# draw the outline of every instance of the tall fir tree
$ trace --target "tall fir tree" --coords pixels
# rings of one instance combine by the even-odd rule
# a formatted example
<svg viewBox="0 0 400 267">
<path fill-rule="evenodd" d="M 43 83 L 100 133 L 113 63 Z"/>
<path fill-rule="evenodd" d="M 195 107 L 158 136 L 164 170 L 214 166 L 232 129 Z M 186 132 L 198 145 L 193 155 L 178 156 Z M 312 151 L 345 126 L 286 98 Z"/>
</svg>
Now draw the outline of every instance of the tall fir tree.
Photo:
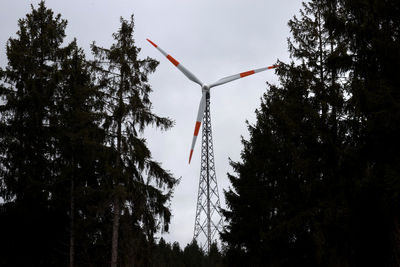
<svg viewBox="0 0 400 267">
<path fill-rule="evenodd" d="M 106 96 L 107 117 L 103 125 L 107 131 L 107 137 L 106 144 L 109 148 L 112 156 L 108 171 L 110 177 L 112 217 L 111 266 L 116 266 L 120 261 L 128 265 L 143 256 L 144 252 L 140 252 L 140 238 L 152 242 L 153 235 L 158 229 L 161 222 L 161 230 L 167 230 L 170 218 L 170 213 L 167 203 L 171 196 L 172 190 L 177 181 L 153 159 L 144 139 L 141 134 L 147 126 L 151 124 L 164 130 L 172 127 L 172 121 L 166 118 L 159 117 L 152 112 L 149 95 L 152 90 L 148 82 L 148 75 L 155 71 L 158 62 L 150 58 L 142 59 L 137 58 L 141 48 L 136 47 L 133 39 L 134 21 L 132 16 L 129 21 L 121 18 L 121 25 L 118 31 L 113 34 L 115 42 L 109 49 L 103 48 L 93 44 L 92 49 L 96 59 L 93 63 L 93 67 L 98 71 L 99 84 L 103 86 L 103 91 Z M 118 252 L 123 250 L 129 258 L 120 259 Z M 119 240 L 124 240 L 124 246 L 119 245 Z"/>
<path fill-rule="evenodd" d="M 399 37 L 400 19 L 400 2 L 391 0 L 383 1 L 370 1 L 360 0 L 352 1 L 344 0 L 340 2 L 343 7 L 346 20 L 338 20 L 337 24 L 332 26 L 339 36 L 348 40 L 349 46 L 348 56 L 342 55 L 340 62 L 350 61 L 350 64 L 340 64 L 341 68 L 346 69 L 349 73 L 349 100 L 346 106 L 348 113 L 348 133 L 350 141 L 347 149 L 349 159 L 347 172 L 351 183 L 352 192 L 349 196 L 351 211 L 351 229 L 349 237 L 353 250 L 352 261 L 360 265 L 399 266 L 400 262 L 399 224 L 400 208 L 399 203 L 400 181 L 399 140 L 400 130 L 399 126 L 400 116 L 400 79 L 398 74 L 400 54 L 400 41 Z"/>
<path fill-rule="evenodd" d="M 270 86 L 257 113 L 257 124 L 249 126 L 250 141 L 243 141 L 242 163 L 231 163 L 238 176 L 230 176 L 233 188 L 226 193 L 229 210 L 225 211 L 228 225 L 223 237 L 228 244 L 227 256 L 231 264 L 286 266 L 300 265 L 313 266 L 398 266 L 400 261 L 399 228 L 398 218 L 400 213 L 398 197 L 400 192 L 399 157 L 399 78 L 397 74 L 400 52 L 400 42 L 398 36 L 400 9 L 398 1 L 329 0 L 325 1 L 310 1 L 304 4 L 300 19 L 294 18 L 289 23 L 293 36 L 289 42 L 289 50 L 295 62 L 290 65 L 282 65 L 278 72 L 281 86 Z"/>
<path fill-rule="evenodd" d="M 69 52 L 63 61 L 60 70 L 62 74 L 59 79 L 54 101 L 55 103 L 52 120 L 55 125 L 54 137 L 56 141 L 56 155 L 53 160 L 53 169 L 59 173 L 53 189 L 54 207 L 64 211 L 68 211 L 70 240 L 69 245 L 70 266 L 74 266 L 75 262 L 82 264 L 82 256 L 76 257 L 75 251 L 80 250 L 91 243 L 90 239 L 94 236 L 98 229 L 87 224 L 87 220 L 99 220 L 92 208 L 97 204 L 94 199 L 99 198 L 100 181 L 103 177 L 102 170 L 105 160 L 103 156 L 105 134 L 104 129 L 100 128 L 100 123 L 103 118 L 101 111 L 103 107 L 102 95 L 93 83 L 93 78 L 83 52 L 77 45 L 75 40 L 69 46 Z"/>
<path fill-rule="evenodd" d="M 75 244 L 78 243 L 80 248 L 88 246 L 95 230 L 86 228 L 76 235 L 76 225 L 83 226 L 85 221 L 95 216 L 88 211 L 88 206 L 93 205 L 93 192 L 98 187 L 99 169 L 102 162 L 100 156 L 104 146 L 104 132 L 99 126 L 101 105 L 99 91 L 93 86 L 92 77 L 86 64 L 83 52 L 74 41 L 62 47 L 67 23 L 45 6 L 41 1 L 37 9 L 32 6 L 32 12 L 19 21 L 19 30 L 16 38 L 10 38 L 7 45 L 8 66 L 1 73 L 1 95 L 3 100 L 1 108 L 1 139 L 3 140 L 1 148 L 1 178 L 2 186 L 1 195 L 6 201 L 1 212 L 2 245 L 1 265 L 59 265 L 68 262 L 68 254 L 71 267 L 75 264 Z M 21 251 L 27 252 L 26 258 L 16 256 Z M 75 242 L 77 236 L 79 242 Z"/>
<path fill-rule="evenodd" d="M 311 266 L 318 265 L 341 264 L 341 255 L 345 249 L 336 244 L 344 234 L 339 231 L 341 224 L 334 224 L 346 217 L 347 207 L 341 198 L 343 188 L 339 165 L 340 151 L 344 144 L 345 131 L 342 119 L 345 115 L 344 106 L 345 84 L 339 79 L 344 73 L 333 64 L 338 56 L 346 51 L 346 43 L 341 39 L 334 37 L 334 33 L 327 28 L 327 21 L 339 15 L 339 5 L 325 1 L 311 1 L 303 4 L 299 19 L 295 17 L 288 23 L 293 37 L 289 39 L 289 51 L 294 62 L 288 65 L 282 63 L 277 71 L 281 86 L 268 85 L 268 93 L 264 95 L 260 108 L 257 112 L 257 123 L 253 126 L 249 125 L 250 141 L 243 140 L 242 162 L 233 162 L 232 167 L 238 176 L 228 175 L 233 187 L 226 192 L 228 208 L 224 213 L 228 221 L 228 225 L 222 237 L 228 244 L 227 256 L 232 265 L 262 265 L 283 266 L 304 265 Z"/>
<path fill-rule="evenodd" d="M 69 236 L 65 230 L 67 221 L 62 213 L 50 205 L 53 198 L 52 190 L 55 174 L 52 168 L 52 161 L 55 154 L 55 142 L 53 136 L 54 127 L 50 110 L 53 110 L 53 99 L 58 82 L 60 63 L 67 51 L 62 46 L 65 34 L 66 21 L 61 19 L 61 15 L 55 15 L 41 2 L 37 9 L 32 6 L 31 13 L 27 14 L 25 19 L 19 19 L 19 28 L 16 38 L 9 38 L 7 45 L 8 65 L 2 73 L 2 79 L 1 94 L 2 98 L 1 113 L 1 132 L 3 144 L 1 154 L 1 177 L 3 184 L 2 196 L 5 200 L 5 214 L 1 221 L 2 240 L 1 257 L 2 265 L 52 265 L 64 257 L 60 252 L 63 248 L 63 241 Z M 22 250 L 26 253 L 23 258 L 17 255 Z"/>
<path fill-rule="evenodd" d="M 47 8 L 42 0 L 37 8 L 32 7 L 31 13 L 19 21 L 19 30 L 16 38 L 10 38 L 7 44 L 8 66 L 0 71 L 0 112 L 1 116 L 0 123 L 0 193 L 5 202 L 0 204 L 0 230 L 2 238 L 0 262 L 2 266 L 50 265 L 54 266 L 65 265 L 68 261 L 70 266 L 101 266 L 109 264 L 111 255 L 113 266 L 117 263 L 118 249 L 125 256 L 118 259 L 119 265 L 149 265 L 154 233 L 159 230 L 167 230 L 171 214 L 167 205 L 177 180 L 157 162 L 152 159 L 142 134 L 146 126 L 151 124 L 166 130 L 173 125 L 169 119 L 160 117 L 152 113 L 149 96 L 151 89 L 147 79 L 148 74 L 154 71 L 158 62 L 149 58 L 141 60 L 137 57 L 140 50 L 133 43 L 133 18 L 129 21 L 121 20 L 121 28 L 114 35 L 116 42 L 109 50 L 93 46 L 94 54 L 98 60 L 89 63 L 75 40 L 63 46 L 67 22 Z M 112 243 L 113 250 L 111 254 L 108 245 Z M 19 257 L 22 250 L 24 257 Z"/>
</svg>

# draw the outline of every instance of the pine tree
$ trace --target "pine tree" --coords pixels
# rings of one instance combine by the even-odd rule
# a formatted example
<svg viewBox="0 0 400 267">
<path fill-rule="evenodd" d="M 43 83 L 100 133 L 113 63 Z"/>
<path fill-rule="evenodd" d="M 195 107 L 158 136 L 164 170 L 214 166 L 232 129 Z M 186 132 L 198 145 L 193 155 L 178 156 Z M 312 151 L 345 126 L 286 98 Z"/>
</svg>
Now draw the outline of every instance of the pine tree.
<svg viewBox="0 0 400 267">
<path fill-rule="evenodd" d="M 352 261 L 360 265 L 398 266 L 400 262 L 399 225 L 399 197 L 400 183 L 399 140 L 400 130 L 399 125 L 400 115 L 400 81 L 398 73 L 400 54 L 399 28 L 400 6 L 399 1 L 366 1 L 362 0 L 350 1 L 341 1 L 346 20 L 339 20 L 340 27 L 332 27 L 338 35 L 348 40 L 350 64 L 340 66 L 349 71 L 349 100 L 346 107 L 349 113 L 348 120 L 349 138 L 348 157 L 353 163 L 348 163 L 347 170 L 351 182 L 352 194 L 348 194 L 351 208 L 351 229 L 349 237 L 353 250 Z"/>
<path fill-rule="evenodd" d="M 146 140 L 140 136 L 147 125 L 152 124 L 163 129 L 167 129 L 173 125 L 170 119 L 160 117 L 152 113 L 149 95 L 151 88 L 148 82 L 148 74 L 155 71 L 158 62 L 150 58 L 138 59 L 139 48 L 135 46 L 133 37 L 134 23 L 132 15 L 130 22 L 121 18 L 121 25 L 118 31 L 113 34 L 115 42 L 109 49 L 99 47 L 93 44 L 92 49 L 97 61 L 92 64 L 98 72 L 99 84 L 103 86 L 103 91 L 106 96 L 107 117 L 103 125 L 107 131 L 107 145 L 110 149 L 112 156 L 109 172 L 111 178 L 112 212 L 113 216 L 111 266 L 116 266 L 118 262 L 118 253 L 119 247 L 118 242 L 121 238 L 119 231 L 126 228 L 120 226 L 122 213 L 126 219 L 139 233 L 143 233 L 150 243 L 158 226 L 157 218 L 161 219 L 162 229 L 167 230 L 170 217 L 170 212 L 166 205 L 171 196 L 171 190 L 177 181 L 155 161 L 151 159 L 151 154 L 146 145 Z M 135 251 L 139 247 L 131 240 L 132 245 L 128 249 Z M 133 236 L 128 232 L 124 232 L 122 236 Z M 137 250 L 135 256 L 141 255 Z"/>
<path fill-rule="evenodd" d="M 0 197 L 6 201 L 0 205 L 0 235 L 2 236 L 0 262 L 1 266 L 20 265 L 65 265 L 69 260 L 69 265 L 104 265 L 113 253 L 112 264 L 116 264 L 117 249 L 108 255 L 107 246 L 114 237 L 113 248 L 118 248 L 125 256 L 118 259 L 120 265 L 149 265 L 154 232 L 167 230 L 171 214 L 167 204 L 177 181 L 152 158 L 142 134 L 146 126 L 151 124 L 164 130 L 172 126 L 171 120 L 153 114 L 149 97 L 151 89 L 147 79 L 148 74 L 154 71 L 158 63 L 150 58 L 138 59 L 139 49 L 133 43 L 133 17 L 129 22 L 121 19 L 121 29 L 114 35 L 116 42 L 109 50 L 93 46 L 97 61 L 87 63 L 83 51 L 77 45 L 76 40 L 63 46 L 67 22 L 41 2 L 36 10 L 32 5 L 32 12 L 19 21 L 19 30 L 16 38 L 10 38 L 7 44 L 8 67 L 0 70 L 0 130 Z M 25 257 L 19 257 L 22 250 Z"/>
<path fill-rule="evenodd" d="M 61 19 L 61 15 L 55 15 L 41 2 L 36 10 L 33 6 L 31 12 L 18 22 L 19 28 L 16 38 L 10 38 L 7 43 L 7 51 L 8 65 L 2 73 L 1 98 L 1 138 L 3 142 L 1 149 L 1 178 L 3 186 L 1 194 L 5 201 L 5 218 L 1 220 L 2 238 L 1 258 L 4 264 L 23 265 L 31 264 L 36 265 L 47 265 L 56 264 L 64 256 L 58 252 L 63 250 L 61 241 L 68 237 L 64 229 L 66 225 L 62 212 L 52 209 L 51 202 L 53 198 L 52 186 L 55 174 L 52 168 L 55 143 L 52 135 L 54 129 L 50 110 L 53 108 L 53 99 L 59 76 L 60 62 L 66 52 L 62 45 L 65 34 L 66 21 Z M 26 252 L 23 258 L 17 254 L 22 251 Z M 45 256 L 40 250 L 48 251 Z"/>
<path fill-rule="evenodd" d="M 185 266 L 187 266 L 200 267 L 205 265 L 205 261 L 204 252 L 198 245 L 196 241 L 197 240 L 192 240 L 192 242 L 188 244 L 187 245 L 184 249 L 183 252 L 183 261 Z"/>
<path fill-rule="evenodd" d="M 346 44 L 342 39 L 334 38 L 334 33 L 327 28 L 327 21 L 339 15 L 339 6 L 334 3 L 328 5 L 326 1 L 311 1 L 303 5 L 300 18 L 294 17 L 289 23 L 293 38 L 289 38 L 289 50 L 294 62 L 288 65 L 281 63 L 277 73 L 280 78 L 280 86 L 269 85 L 269 92 L 264 95 L 260 108 L 257 112 L 257 123 L 253 126 L 249 125 L 250 141 L 243 140 L 242 162 L 231 162 L 232 166 L 237 176 L 229 175 L 233 188 L 225 192 L 229 210 L 224 212 L 229 224 L 221 237 L 228 242 L 227 256 L 232 258 L 231 264 L 238 266 L 242 264 L 259 265 L 268 264 L 281 266 L 304 265 L 325 265 L 333 258 L 340 263 L 343 248 L 333 245 L 341 236 L 337 234 L 338 227 L 334 227 L 335 220 L 344 218 L 347 207 L 342 199 L 338 200 L 342 187 L 338 161 L 341 149 L 344 143 L 343 109 L 345 85 L 338 78 L 342 71 L 334 66 L 335 59 L 346 50 Z"/>
<path fill-rule="evenodd" d="M 56 104 L 54 108 L 52 120 L 56 125 L 54 135 L 56 142 L 57 156 L 53 160 L 55 169 L 59 171 L 59 176 L 52 191 L 60 210 L 68 210 L 70 222 L 70 266 L 74 266 L 76 244 L 87 244 L 91 242 L 78 236 L 91 236 L 97 230 L 86 227 L 76 234 L 76 225 L 81 225 L 89 217 L 95 217 L 87 207 L 94 204 L 91 199 L 95 194 L 86 192 L 95 191 L 100 187 L 98 181 L 101 177 L 99 168 L 104 160 L 101 156 L 103 152 L 104 132 L 99 125 L 103 115 L 99 112 L 102 108 L 101 95 L 93 83 L 91 74 L 82 50 L 77 47 L 76 40 L 68 46 L 68 54 L 64 59 L 60 70 L 62 74 L 57 87 L 54 101 Z M 77 235 L 79 242 L 75 242 Z"/>
<path fill-rule="evenodd" d="M 226 194 L 229 209 L 225 213 L 229 223 L 223 237 L 228 243 L 227 257 L 231 265 L 262 264 L 281 266 L 305 265 L 310 266 L 398 266 L 399 262 L 399 174 L 398 148 L 399 124 L 399 77 L 397 73 L 400 53 L 398 36 L 400 7 L 396 1 L 344 1 L 329 0 L 325 1 L 311 1 L 304 5 L 300 19 L 295 18 L 289 22 L 293 36 L 289 41 L 289 47 L 294 63 L 288 65 L 282 64 L 277 72 L 280 78 L 280 86 L 269 86 L 269 92 L 265 94 L 257 114 L 257 124 L 249 126 L 250 140 L 243 142 L 242 162 L 232 163 L 237 176 L 229 176 L 233 186 Z"/>
<path fill-rule="evenodd" d="M 76 234 L 76 225 L 82 225 L 84 220 L 95 217 L 88 211 L 88 206 L 94 203 L 90 200 L 93 196 L 84 192 L 94 191 L 98 186 L 99 170 L 102 161 L 100 157 L 104 142 L 104 132 L 99 126 L 101 105 L 97 88 L 93 86 L 91 75 L 85 61 L 83 52 L 74 41 L 62 48 L 67 22 L 56 15 L 41 2 L 36 10 L 32 5 L 32 12 L 19 21 L 19 30 L 16 38 L 10 38 L 7 45 L 8 66 L 1 73 L 1 95 L 3 100 L 1 108 L 1 157 L 1 195 L 6 201 L 2 215 L 2 260 L 1 265 L 58 265 L 69 261 L 65 255 L 69 254 L 70 266 L 75 265 L 75 243 L 85 248 L 91 241 L 79 237 L 86 236 L 93 237 L 93 228 L 82 229 Z M 28 252 L 26 257 L 15 256 L 21 251 Z M 77 210 L 80 216 L 75 216 Z M 80 242 L 75 242 L 76 236 Z M 45 254 L 40 250 L 47 250 Z"/>
</svg>

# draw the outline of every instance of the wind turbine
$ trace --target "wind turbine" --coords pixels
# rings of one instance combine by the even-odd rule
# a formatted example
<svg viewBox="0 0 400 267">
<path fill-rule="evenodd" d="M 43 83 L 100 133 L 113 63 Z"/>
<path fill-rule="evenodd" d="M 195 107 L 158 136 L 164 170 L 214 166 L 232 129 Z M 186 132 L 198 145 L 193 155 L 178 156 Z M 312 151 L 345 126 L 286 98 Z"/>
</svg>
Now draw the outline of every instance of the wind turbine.
<svg viewBox="0 0 400 267">
<path fill-rule="evenodd" d="M 194 239 L 198 238 L 200 234 L 204 234 L 206 238 L 206 242 L 203 247 L 209 252 L 215 235 L 222 227 L 222 217 L 220 213 L 220 204 L 215 169 L 213 150 L 210 111 L 210 88 L 218 86 L 260 72 L 276 68 L 277 65 L 251 70 L 222 78 L 211 84 L 205 84 L 179 62 L 169 54 L 163 50 L 151 40 L 146 40 L 150 43 L 158 50 L 190 80 L 200 85 L 202 90 L 202 95 L 199 106 L 195 126 L 189 157 L 189 164 L 190 164 L 197 138 L 202 121 L 203 121 L 201 166 L 198 195 L 194 234 Z M 205 214 L 205 218 L 201 217 Z"/>
</svg>

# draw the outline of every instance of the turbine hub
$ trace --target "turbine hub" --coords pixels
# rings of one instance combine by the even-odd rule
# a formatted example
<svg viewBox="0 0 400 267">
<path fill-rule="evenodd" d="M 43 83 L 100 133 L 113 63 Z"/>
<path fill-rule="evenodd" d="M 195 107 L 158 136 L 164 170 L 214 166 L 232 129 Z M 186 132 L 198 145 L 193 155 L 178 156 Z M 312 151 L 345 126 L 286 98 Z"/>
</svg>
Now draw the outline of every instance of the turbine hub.
<svg viewBox="0 0 400 267">
<path fill-rule="evenodd" d="M 209 92 L 210 90 L 209 86 L 207 85 L 203 85 L 202 87 L 202 91 L 205 92 Z"/>
</svg>

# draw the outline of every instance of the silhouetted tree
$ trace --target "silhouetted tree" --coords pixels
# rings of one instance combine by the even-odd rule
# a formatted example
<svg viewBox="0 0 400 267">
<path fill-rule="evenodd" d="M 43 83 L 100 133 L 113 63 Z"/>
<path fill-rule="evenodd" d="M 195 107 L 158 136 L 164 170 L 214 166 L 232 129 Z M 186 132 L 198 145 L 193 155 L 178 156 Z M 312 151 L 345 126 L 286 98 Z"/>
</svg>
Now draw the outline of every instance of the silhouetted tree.
<svg viewBox="0 0 400 267">
<path fill-rule="evenodd" d="M 92 76 L 87 65 L 83 51 L 77 47 L 75 41 L 70 46 L 70 55 L 66 56 L 61 66 L 61 75 L 56 91 L 54 114 L 52 120 L 55 125 L 54 137 L 56 141 L 56 155 L 53 160 L 53 168 L 59 172 L 59 178 L 53 189 L 53 195 L 59 210 L 68 210 L 66 200 L 69 199 L 70 235 L 70 266 L 74 266 L 75 258 L 75 244 L 86 244 L 90 242 L 81 237 L 94 235 L 95 229 L 86 227 L 76 232 L 76 226 L 83 226 L 88 218 L 95 219 L 95 215 L 89 205 L 96 205 L 93 200 L 100 186 L 98 180 L 102 177 L 101 171 L 104 160 L 103 156 L 104 130 L 99 127 L 102 116 L 101 112 L 102 106 L 101 95 L 97 88 L 93 85 Z M 76 236 L 79 242 L 75 242 Z"/>
<path fill-rule="evenodd" d="M 1 150 L 1 166 L 2 196 L 6 201 L 2 223 L 4 253 L 3 264 L 19 265 L 39 265 L 58 264 L 68 262 L 65 256 L 69 254 L 70 267 L 74 265 L 75 260 L 76 242 L 79 248 L 87 247 L 96 230 L 82 229 L 88 219 L 93 220 L 95 216 L 88 207 L 93 204 L 93 195 L 99 185 L 98 181 L 101 168 L 104 139 L 104 132 L 100 127 L 102 103 L 98 100 L 102 97 L 92 81 L 92 76 L 88 68 L 83 51 L 78 48 L 75 40 L 62 48 L 67 22 L 59 15 L 55 16 L 41 1 L 37 9 L 32 6 L 32 12 L 19 21 L 19 30 L 16 38 L 10 38 L 7 45 L 8 66 L 1 73 L 2 84 L 0 93 L 4 101 L 1 107 L 1 139 L 3 140 Z M 17 257 L 14 253 L 27 250 L 29 257 Z M 41 250 L 49 251 L 44 255 Z M 81 254 L 78 262 L 82 261 Z"/>
<path fill-rule="evenodd" d="M 147 125 L 151 124 L 162 129 L 167 129 L 172 126 L 172 121 L 158 116 L 152 113 L 149 95 L 151 88 L 148 82 L 148 74 L 154 72 L 158 62 L 150 58 L 142 59 L 137 58 L 141 48 L 136 47 L 133 38 L 134 24 L 133 17 L 128 21 L 121 18 L 121 25 L 118 31 L 113 34 L 115 42 L 109 49 L 99 47 L 93 44 L 92 49 L 96 59 L 92 66 L 98 71 L 99 85 L 103 86 L 103 91 L 106 96 L 107 115 L 103 125 L 107 131 L 107 140 L 106 144 L 111 150 L 113 157 L 108 171 L 111 179 L 112 212 L 113 216 L 111 265 L 116 267 L 118 260 L 118 246 L 121 212 L 126 216 L 130 216 L 129 223 L 135 224 L 137 229 L 145 234 L 148 241 L 152 242 L 153 235 L 157 229 L 160 221 L 162 230 L 167 230 L 170 218 L 170 212 L 166 204 L 171 196 L 172 189 L 177 180 L 172 177 L 170 173 L 161 168 L 160 164 L 151 158 L 151 154 L 141 134 Z M 127 249 L 135 249 L 134 245 Z M 130 233 L 123 233 L 124 236 Z"/>
<path fill-rule="evenodd" d="M 237 266 L 243 265 L 252 266 L 293 266 L 297 265 L 312 266 L 344 265 L 348 263 L 346 256 L 348 243 L 346 240 L 349 208 L 345 194 L 346 182 L 341 163 L 342 152 L 346 145 L 346 111 L 344 107 L 347 92 L 346 83 L 340 79 L 349 73 L 335 64 L 348 51 L 348 44 L 344 38 L 338 38 L 328 25 L 335 18 L 341 17 L 341 7 L 335 1 L 309 1 L 303 5 L 299 18 L 295 17 L 288 22 L 293 37 L 289 39 L 289 49 L 293 61 L 290 65 L 281 63 L 277 71 L 280 81 L 280 86 L 268 85 L 268 92 L 264 95 L 260 108 L 256 111 L 257 119 L 256 125 L 249 125 L 250 141 L 243 140 L 242 162 L 230 163 L 238 176 L 228 175 L 233 187 L 226 192 L 228 208 L 224 213 L 228 221 L 228 225 L 222 237 L 228 244 L 227 258 L 228 265 Z"/>
<path fill-rule="evenodd" d="M 61 19 L 61 15 L 55 15 L 41 2 L 36 10 L 33 6 L 31 12 L 18 22 L 19 28 L 16 38 L 10 38 L 7 43 L 7 51 L 8 65 L 1 73 L 2 84 L 0 94 L 2 99 L 1 104 L 1 175 L 2 187 L 1 195 L 5 201 L 1 222 L 1 265 L 57 265 L 61 262 L 66 262 L 64 244 L 68 244 L 68 218 L 65 210 L 59 210 L 52 204 L 56 201 L 53 190 L 59 176 L 59 171 L 53 169 L 54 160 L 57 156 L 56 139 L 54 135 L 57 125 L 54 121 L 54 110 L 57 100 L 57 88 L 62 74 L 60 70 L 63 61 L 70 51 L 70 45 L 62 47 L 65 35 L 66 21 Z M 19 255 L 23 250 L 24 256 Z"/>
<path fill-rule="evenodd" d="M 249 125 L 250 140 L 243 140 L 242 162 L 231 163 L 238 176 L 229 176 L 233 187 L 225 193 L 229 208 L 224 212 L 229 224 L 222 236 L 228 244 L 227 257 L 229 265 L 314 266 L 399 266 L 399 203 L 398 198 L 400 190 L 399 159 L 399 95 L 400 85 L 398 71 L 400 48 L 398 33 L 400 26 L 400 7 L 397 1 L 338 0 L 308 1 L 303 7 L 300 18 L 293 18 L 289 23 L 292 35 L 288 45 L 294 62 L 289 65 L 281 64 L 277 72 L 280 79 L 280 86 L 269 85 L 269 91 L 263 97 L 255 125 Z"/>
<path fill-rule="evenodd" d="M 400 212 L 399 199 L 400 179 L 399 142 L 400 128 L 399 124 L 400 118 L 400 78 L 398 74 L 400 54 L 400 41 L 399 37 L 400 19 L 400 3 L 396 1 L 372 1 L 360 0 L 352 1 L 345 0 L 339 1 L 343 7 L 344 18 L 338 20 L 332 27 L 338 36 L 348 41 L 349 52 L 342 56 L 340 62 L 351 61 L 348 65 L 338 64 L 349 72 L 348 87 L 349 99 L 346 107 L 348 111 L 348 127 L 349 145 L 347 149 L 347 177 L 351 182 L 348 197 L 351 209 L 351 226 L 348 237 L 353 251 L 352 263 L 362 266 L 400 266 L 399 220 Z"/>
<path fill-rule="evenodd" d="M 157 230 L 167 230 L 170 217 L 170 212 L 167 203 L 171 196 L 172 189 L 177 181 L 152 158 L 142 134 L 145 127 L 150 124 L 166 129 L 172 126 L 171 120 L 153 115 L 149 98 L 151 89 L 146 76 L 155 70 L 157 62 L 149 58 L 142 60 L 136 58 L 139 50 L 133 43 L 133 21 L 121 20 L 121 29 L 115 34 L 116 44 L 109 49 L 93 48 L 97 57 L 106 59 L 108 64 L 98 61 L 87 63 L 83 52 L 77 45 L 75 40 L 63 46 L 67 22 L 40 3 L 36 10 L 32 5 L 32 12 L 19 21 L 19 30 L 16 38 L 10 38 L 7 44 L 8 66 L 0 71 L 0 112 L 1 116 L 0 123 L 0 193 L 5 202 L 0 204 L 0 265 L 5 266 L 49 265 L 54 266 L 64 265 L 69 261 L 70 265 L 95 266 L 108 265 L 111 255 L 109 248 L 112 238 L 113 228 L 122 232 L 122 236 L 116 237 L 122 242 L 119 248 L 125 257 L 120 257 L 120 265 L 131 265 L 148 266 L 154 234 Z"/>
</svg>

